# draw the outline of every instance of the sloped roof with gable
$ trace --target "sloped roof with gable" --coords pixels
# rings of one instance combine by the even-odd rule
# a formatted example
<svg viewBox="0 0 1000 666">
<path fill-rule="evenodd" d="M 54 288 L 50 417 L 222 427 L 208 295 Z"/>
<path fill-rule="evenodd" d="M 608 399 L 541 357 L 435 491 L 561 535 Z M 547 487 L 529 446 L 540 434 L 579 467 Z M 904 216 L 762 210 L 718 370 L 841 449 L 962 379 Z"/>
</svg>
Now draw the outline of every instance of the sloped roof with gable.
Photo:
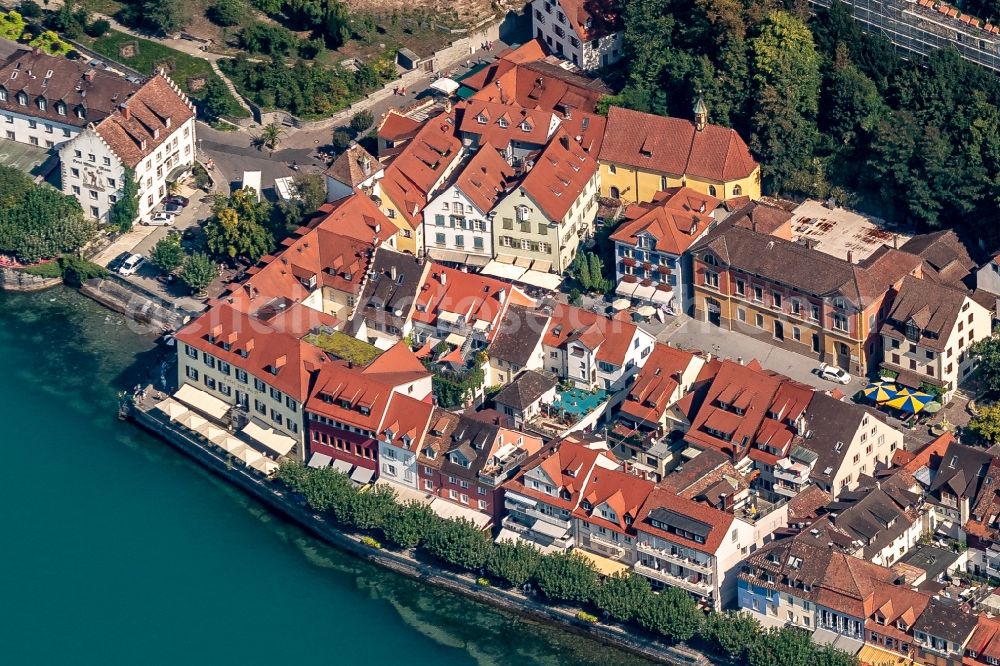
<svg viewBox="0 0 1000 666">
<path fill-rule="evenodd" d="M 605 138 L 599 157 L 600 161 L 626 165 L 642 170 L 659 172 L 678 176 L 686 174 L 719 182 L 726 182 L 750 176 L 758 167 L 743 139 L 734 130 L 715 125 L 708 125 L 701 131 L 697 130 L 694 123 L 686 119 L 663 117 L 613 106 L 609 109 Z"/>
<path fill-rule="evenodd" d="M 682 187 L 658 193 L 652 202 L 630 206 L 625 212 L 626 220 L 611 235 L 612 240 L 635 246 L 641 233 L 654 239 L 656 250 L 680 256 L 713 221 L 710 214 L 720 203 L 719 199 L 698 193 L 690 188 Z"/>
<path fill-rule="evenodd" d="M 723 541 L 728 535 L 729 528 L 734 519 L 733 515 L 680 496 L 662 486 L 657 486 L 651 491 L 639 512 L 639 517 L 634 524 L 634 529 L 638 532 L 648 533 L 665 540 L 709 554 L 715 555 Z M 654 525 L 653 520 L 663 525 L 669 521 L 669 516 L 677 516 L 695 521 L 703 527 L 704 542 L 701 543 Z"/>
<path fill-rule="evenodd" d="M 484 214 L 489 213 L 507 192 L 515 177 L 515 170 L 499 154 L 490 143 L 485 143 L 467 163 L 455 180 L 454 185 Z"/>
<path fill-rule="evenodd" d="M 558 378 L 550 373 L 531 370 L 524 370 L 499 391 L 494 397 L 494 401 L 499 405 L 506 405 L 522 411 L 538 401 L 549 391 L 558 384 Z"/>
<path fill-rule="evenodd" d="M 144 83 L 133 95 L 113 113 L 96 125 L 95 131 L 109 146 L 115 154 L 126 166 L 133 168 L 165 142 L 170 135 L 195 115 L 194 106 L 178 88 L 162 74 L 157 74 Z"/>
<path fill-rule="evenodd" d="M 657 424 L 663 417 L 673 394 L 679 386 L 679 379 L 695 357 L 691 353 L 674 348 L 662 343 L 655 343 L 651 353 L 637 375 L 635 381 L 629 389 L 625 400 L 621 407 L 621 413 L 638 420 Z"/>
<path fill-rule="evenodd" d="M 597 350 L 597 359 L 619 367 L 623 365 L 629 348 L 637 332 L 637 328 L 633 323 L 617 320 L 613 320 L 584 309 L 560 303 L 553 307 L 550 321 L 543 340 L 543 344 L 550 347 L 565 348 L 570 343 L 579 342 L 592 351 Z"/>
<path fill-rule="evenodd" d="M 527 108 L 554 111 L 564 116 L 579 111 L 594 114 L 600 97 L 613 93 L 601 80 L 568 71 L 554 62 L 550 62 L 546 59 L 524 59 L 517 62 L 503 59 L 462 83 L 478 90 L 473 99 L 499 102 L 503 104 L 517 104 Z"/>
<path fill-rule="evenodd" d="M 367 152 L 361 145 L 355 143 L 337 157 L 324 174 L 352 188 L 356 187 L 371 177 L 382 168 L 378 160 Z"/>
<path fill-rule="evenodd" d="M 576 517 L 594 524 L 623 534 L 633 533 L 632 524 L 638 520 L 640 511 L 654 487 L 653 483 L 631 474 L 617 470 L 595 469 L 591 475 L 581 495 L 581 502 L 572 513 Z M 600 509 L 604 504 L 614 512 L 615 520 L 603 516 Z M 585 508 L 582 502 L 587 502 L 591 508 Z"/>
<path fill-rule="evenodd" d="M 445 112 L 427 121 L 386 170 L 379 183 L 382 194 L 390 199 L 407 222 L 415 229 L 422 221 L 421 212 L 426 205 L 428 196 L 431 190 L 462 152 L 461 142 L 455 135 L 455 112 Z"/>
<path fill-rule="evenodd" d="M 433 263 L 417 294 L 416 311 L 413 315 L 414 320 L 434 326 L 440 313 L 445 312 L 461 315 L 470 325 L 475 321 L 482 321 L 488 324 L 488 338 L 492 339 L 496 334 L 503 315 L 510 304 L 532 305 L 533 301 L 511 284 L 490 277 L 462 271 Z"/>
<path fill-rule="evenodd" d="M 526 461 L 516 475 L 510 480 L 503 484 L 504 488 L 548 504 L 571 511 L 578 505 L 585 482 L 591 473 L 599 457 L 611 458 L 605 451 L 595 450 L 570 441 L 557 441 L 547 446 Z M 556 495 L 550 495 L 528 486 L 524 482 L 524 474 L 539 467 L 555 485 L 557 490 Z"/>
<path fill-rule="evenodd" d="M 429 264 L 419 262 L 417 258 L 409 254 L 395 251 L 385 246 L 381 246 L 375 252 L 370 275 L 359 300 L 355 317 L 363 317 L 370 326 L 380 324 L 402 329 L 412 313 L 416 298 Z"/>
<path fill-rule="evenodd" d="M 524 305 L 511 304 L 501 322 L 500 327 L 489 348 L 490 359 L 505 361 L 518 368 L 525 367 L 545 333 L 549 318 L 544 312 Z"/>
<path fill-rule="evenodd" d="M 950 343 L 950 337 L 960 316 L 968 296 L 966 292 L 929 280 L 923 280 L 907 275 L 903 280 L 902 284 L 893 302 L 892 308 L 886 321 L 882 326 L 881 333 L 897 340 L 908 340 L 906 333 L 907 326 L 911 321 L 919 332 L 917 344 L 942 353 Z"/>
<path fill-rule="evenodd" d="M 500 149 L 506 149 L 510 143 L 515 142 L 543 146 L 548 142 L 550 129 L 559 123 L 551 111 L 489 101 L 472 99 L 455 107 L 460 119 L 458 126 L 461 132 L 478 136 L 480 143 L 489 143 Z"/>
<path fill-rule="evenodd" d="M 362 193 L 356 193 L 336 202 L 323 204 L 307 225 L 308 229 L 323 228 L 345 236 L 377 245 L 393 236 L 396 228 L 373 201 Z"/>
<path fill-rule="evenodd" d="M 582 41 L 588 41 L 620 31 L 622 27 L 622 23 L 619 13 L 620 5 L 612 0 L 559 0 L 559 4 L 574 31 Z"/>
<path fill-rule="evenodd" d="M 562 221 L 570 209 L 581 195 L 597 169 L 597 162 L 563 130 L 559 128 L 521 182 L 521 189 L 530 196 L 549 220 Z"/>
</svg>

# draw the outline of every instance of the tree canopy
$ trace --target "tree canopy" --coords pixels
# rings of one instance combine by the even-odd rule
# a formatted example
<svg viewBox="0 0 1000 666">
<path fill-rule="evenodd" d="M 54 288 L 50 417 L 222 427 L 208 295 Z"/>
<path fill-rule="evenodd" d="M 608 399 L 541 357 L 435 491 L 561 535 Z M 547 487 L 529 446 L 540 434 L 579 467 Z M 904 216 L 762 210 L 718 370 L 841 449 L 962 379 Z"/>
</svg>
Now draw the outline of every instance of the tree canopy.
<svg viewBox="0 0 1000 666">
<path fill-rule="evenodd" d="M 36 185 L 27 175 L 12 167 L 0 166 L 0 252 L 12 255 L 23 263 L 32 263 L 45 258 L 51 258 L 65 252 L 76 252 L 94 238 L 96 231 L 96 222 L 84 216 L 83 210 L 75 197 L 63 194 L 47 184 Z"/>
<path fill-rule="evenodd" d="M 203 226 L 207 247 L 214 256 L 231 261 L 239 259 L 255 262 L 273 249 L 274 237 L 267 227 L 271 213 L 270 203 L 263 199 L 258 202 L 256 193 L 246 188 L 235 192 L 228 197 L 218 196 L 215 201 L 212 215 Z"/>
</svg>

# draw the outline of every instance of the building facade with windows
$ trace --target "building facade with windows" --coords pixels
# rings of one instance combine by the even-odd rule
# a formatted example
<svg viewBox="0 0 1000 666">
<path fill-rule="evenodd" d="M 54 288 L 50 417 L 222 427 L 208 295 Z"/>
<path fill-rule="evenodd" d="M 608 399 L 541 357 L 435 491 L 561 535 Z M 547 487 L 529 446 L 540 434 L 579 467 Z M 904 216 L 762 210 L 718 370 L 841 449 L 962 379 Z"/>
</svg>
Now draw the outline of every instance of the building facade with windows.
<svg viewBox="0 0 1000 666">
<path fill-rule="evenodd" d="M 58 148 L 61 144 L 78 135 L 90 124 L 99 123 L 111 114 L 140 87 L 117 74 L 91 67 L 83 62 L 48 55 L 32 50 L 18 50 L 0 64 L 0 138 L 49 149 Z M 89 205 L 82 201 L 86 212 Z"/>
<path fill-rule="evenodd" d="M 659 192 L 675 187 L 685 186 L 721 200 L 739 197 L 759 198 L 761 194 L 760 169 L 742 138 L 734 130 L 708 123 L 708 110 L 700 99 L 694 110 L 694 122 L 686 119 L 657 116 L 612 106 L 608 113 L 605 137 L 599 155 L 601 196 L 619 199 L 626 203 L 649 202 Z"/>
<path fill-rule="evenodd" d="M 106 221 L 109 210 L 121 194 L 127 168 L 133 172 L 138 189 L 138 217 L 147 220 L 167 194 L 167 186 L 188 171 L 195 162 L 195 107 L 175 84 L 162 74 L 157 74 L 147 81 L 109 115 L 96 124 L 92 124 L 74 138 L 59 147 L 63 192 L 78 198 L 85 212 L 95 219 Z"/>
<path fill-rule="evenodd" d="M 580 0 L 534 0 L 531 4 L 533 33 L 535 38 L 546 45 L 548 49 L 583 70 L 595 70 L 614 64 L 623 56 L 623 37 L 617 4 L 606 0 L 587 2 Z"/>
</svg>

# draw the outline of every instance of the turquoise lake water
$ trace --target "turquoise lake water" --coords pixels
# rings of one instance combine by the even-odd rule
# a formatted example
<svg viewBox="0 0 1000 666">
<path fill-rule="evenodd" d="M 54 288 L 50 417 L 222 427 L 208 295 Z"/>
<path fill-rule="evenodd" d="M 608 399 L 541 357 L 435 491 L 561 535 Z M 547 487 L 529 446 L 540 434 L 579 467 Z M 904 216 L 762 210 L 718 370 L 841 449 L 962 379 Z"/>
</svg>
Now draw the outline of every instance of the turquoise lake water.
<svg viewBox="0 0 1000 666">
<path fill-rule="evenodd" d="M 612 664 L 622 666 L 645 663 L 626 654 L 554 628 L 529 622 L 375 568 L 318 542 L 212 476 L 157 439 L 115 418 L 116 392 L 136 384 L 155 353 L 152 342 L 131 332 L 121 318 L 66 288 L 27 296 L 0 294 L 0 403 L 4 417 L 0 437 L 0 504 L 4 518 L 0 565 L 0 664 L 270 664 L 527 664 Z"/>
</svg>

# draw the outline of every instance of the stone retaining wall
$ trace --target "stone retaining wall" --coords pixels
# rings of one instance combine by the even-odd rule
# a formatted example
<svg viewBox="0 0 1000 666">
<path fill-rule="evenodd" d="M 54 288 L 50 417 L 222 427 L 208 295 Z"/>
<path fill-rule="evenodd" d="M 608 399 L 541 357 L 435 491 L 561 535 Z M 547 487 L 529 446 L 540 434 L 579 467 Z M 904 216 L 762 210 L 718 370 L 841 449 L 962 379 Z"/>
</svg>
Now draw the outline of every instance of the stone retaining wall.
<svg viewBox="0 0 1000 666">
<path fill-rule="evenodd" d="M 0 291 L 17 292 L 28 292 L 44 290 L 58 285 L 62 283 L 62 278 L 46 278 L 26 273 L 21 270 L 4 267 L 0 269 Z"/>
</svg>

